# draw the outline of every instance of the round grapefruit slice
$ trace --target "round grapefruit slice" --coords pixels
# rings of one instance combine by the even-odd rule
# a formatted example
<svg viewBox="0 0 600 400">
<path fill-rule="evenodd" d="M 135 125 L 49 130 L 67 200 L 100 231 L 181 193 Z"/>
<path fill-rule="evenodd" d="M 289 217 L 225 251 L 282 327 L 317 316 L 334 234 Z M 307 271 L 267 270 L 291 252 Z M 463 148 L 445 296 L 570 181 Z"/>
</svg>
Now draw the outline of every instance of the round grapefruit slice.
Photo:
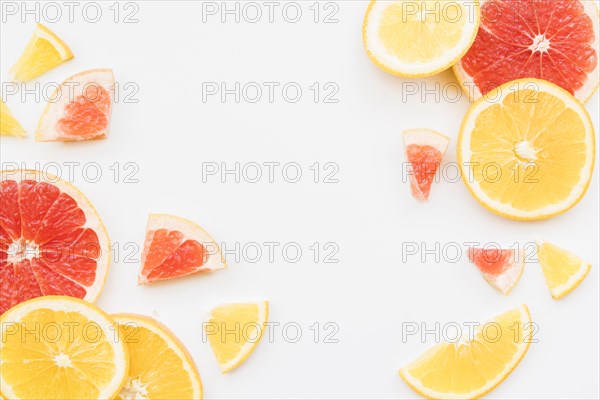
<svg viewBox="0 0 600 400">
<path fill-rule="evenodd" d="M 109 267 L 109 238 L 102 222 L 95 209 L 80 191 L 70 184 L 56 177 L 33 170 L 1 171 L 0 192 L 0 314 L 22 302 L 36 297 L 50 295 L 66 295 L 83 299 L 90 302 L 95 301 L 101 292 Z"/>
<path fill-rule="evenodd" d="M 598 9 L 593 1 L 571 0 L 537 1 L 489 0 L 481 0 L 481 23 L 476 39 L 467 53 L 454 67 L 455 74 L 468 95 L 474 100 L 506 82 L 523 78 L 534 78 L 547 80 L 560 86 L 583 102 L 587 101 L 598 87 L 600 72 L 598 64 L 599 46 L 598 36 L 600 23 Z"/>
<path fill-rule="evenodd" d="M 138 278 L 138 284 L 143 285 L 150 284 L 157 281 L 173 279 L 201 272 L 207 272 L 226 268 L 226 263 L 222 258 L 220 249 L 217 243 L 203 228 L 192 222 L 180 217 L 162 214 L 150 214 L 148 220 L 141 268 Z"/>
<path fill-rule="evenodd" d="M 36 132 L 36 141 L 80 141 L 106 138 L 108 134 L 112 103 L 112 89 L 115 83 L 113 71 L 109 69 L 94 69 L 79 73 L 66 79 L 54 92 L 41 117 Z"/>
<path fill-rule="evenodd" d="M 448 146 L 450 139 L 444 135 L 435 131 L 428 129 L 412 129 L 403 131 L 403 137 L 406 159 L 410 163 L 411 169 L 409 176 L 412 194 L 416 199 L 424 201 L 428 200 L 432 183 Z"/>
<path fill-rule="evenodd" d="M 521 249 L 517 250 L 492 248 L 470 248 L 468 252 L 469 260 L 477 266 L 485 279 L 490 285 L 505 295 L 509 293 L 516 285 L 520 279 L 522 275 L 524 267 L 524 253 Z"/>
</svg>

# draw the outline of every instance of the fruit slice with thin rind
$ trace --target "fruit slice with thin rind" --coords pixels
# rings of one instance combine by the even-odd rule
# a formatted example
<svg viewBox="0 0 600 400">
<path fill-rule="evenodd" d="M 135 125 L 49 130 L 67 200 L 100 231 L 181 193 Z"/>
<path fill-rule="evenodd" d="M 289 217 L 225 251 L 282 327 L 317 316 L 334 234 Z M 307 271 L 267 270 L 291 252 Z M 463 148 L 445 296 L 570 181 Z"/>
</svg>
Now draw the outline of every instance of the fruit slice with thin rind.
<svg viewBox="0 0 600 400">
<path fill-rule="evenodd" d="M 130 365 L 127 380 L 116 399 L 126 400 L 131 399 L 146 399 L 177 400 L 181 399 L 198 400 L 202 398 L 202 386 L 199 373 L 192 358 L 185 347 L 169 329 L 159 322 L 149 317 L 132 314 L 116 314 L 112 316 L 118 325 L 123 340 L 128 348 L 130 357 Z"/>
<path fill-rule="evenodd" d="M 481 26 L 473 44 L 467 53 L 454 67 L 455 74 L 469 96 L 476 99 L 494 88 L 512 80 L 524 78 L 536 78 L 548 80 L 564 88 L 582 102 L 587 101 L 597 89 L 600 79 L 600 68 L 598 58 L 600 54 L 598 37 L 600 24 L 598 8 L 594 1 L 579 0 L 529 1 L 497 0 L 481 0 Z"/>
<path fill-rule="evenodd" d="M 468 252 L 469 260 L 477 266 L 486 281 L 493 287 L 505 295 L 509 293 L 516 285 L 520 279 L 522 275 L 524 267 L 524 253 L 522 249 L 517 250 L 492 248 L 470 248 Z"/>
<path fill-rule="evenodd" d="M 565 296 L 578 287 L 588 274 L 592 265 L 586 262 L 576 255 L 553 244 L 542 241 L 538 241 L 538 259 L 543 271 L 546 282 L 551 294 L 554 299 L 560 299 Z"/>
<path fill-rule="evenodd" d="M 80 191 L 71 184 L 49 174 L 31 170 L 0 171 L 0 282 L 0 313 L 25 300 L 44 295 L 69 295 L 93 302 L 98 298 L 106 278 L 110 262 L 110 248 L 109 239 L 103 224 L 95 209 Z"/>
<path fill-rule="evenodd" d="M 523 79 L 505 84 L 495 89 L 492 94 L 473 103 L 463 120 L 458 140 L 457 153 L 458 163 L 464 183 L 475 198 L 488 209 L 505 217 L 522 220 L 534 220 L 548 218 L 567 211 L 580 201 L 589 186 L 594 168 L 596 147 L 594 127 L 585 107 L 565 90 L 547 81 L 532 79 Z"/>
<path fill-rule="evenodd" d="M 471 399 L 480 398 L 503 382 L 516 367 L 527 352 L 531 341 L 532 329 L 531 318 L 527 306 L 523 305 L 504 313 L 476 327 L 472 338 L 464 337 L 456 343 L 443 342 L 429 349 L 415 360 L 400 370 L 400 375 L 409 386 L 422 396 L 434 399 Z"/>
<path fill-rule="evenodd" d="M 115 81 L 113 71 L 109 69 L 92 69 L 77 74 L 66 79 L 53 93 L 40 119 L 36 132 L 36 141 L 79 141 L 101 139 L 106 138 L 108 134 L 112 107 L 112 100 Z"/>
<path fill-rule="evenodd" d="M 368 55 L 374 63 L 386 72 L 407 77 L 419 77 L 433 75 L 450 67 L 465 54 L 475 38 L 479 24 L 479 3 L 466 0 L 434 0 L 419 2 L 408 0 L 387 1 L 372 0 L 365 14 L 363 25 L 363 43 Z"/>
<path fill-rule="evenodd" d="M 242 364 L 254 350 L 265 331 L 268 318 L 268 302 L 250 303 L 224 304 L 214 308 L 211 312 L 209 320 L 204 326 L 207 337 L 223 373 L 228 372 Z"/>
<path fill-rule="evenodd" d="M 429 129 L 422 128 L 418 129 L 411 129 L 403 131 L 403 140 L 406 160 L 410 163 L 411 170 L 409 174 L 409 178 L 411 187 L 411 192 L 416 199 L 426 201 L 430 193 L 430 189 L 440 165 L 449 143 L 450 139 L 444 135 Z"/>
<path fill-rule="evenodd" d="M 162 214 L 150 214 L 148 219 L 144 249 L 142 256 L 140 272 L 138 278 L 138 284 L 143 285 L 158 281 L 171 279 L 185 276 L 201 272 L 207 272 L 225 268 L 226 266 L 217 243 L 205 230 L 195 223 L 180 217 Z"/>
<path fill-rule="evenodd" d="M 23 82 L 28 81 L 37 77 L 65 62 L 73 58 L 73 54 L 68 46 L 55 34 L 49 29 L 42 24 L 38 23 L 35 28 L 31 39 L 15 65 L 10 69 L 9 73 L 13 80 Z"/>
<path fill-rule="evenodd" d="M 109 399 L 115 396 L 125 382 L 129 365 L 129 355 L 125 345 L 114 328 L 114 320 L 100 309 L 87 302 L 67 296 L 47 296 L 30 300 L 16 306 L 0 316 L 1 344 L 0 342 L 1 397 L 8 399 Z"/>
<path fill-rule="evenodd" d="M 26 132 L 20 124 L 12 114 L 10 110 L 6 104 L 0 98 L 0 136 L 13 136 L 17 137 L 22 138 L 26 136 Z"/>
</svg>

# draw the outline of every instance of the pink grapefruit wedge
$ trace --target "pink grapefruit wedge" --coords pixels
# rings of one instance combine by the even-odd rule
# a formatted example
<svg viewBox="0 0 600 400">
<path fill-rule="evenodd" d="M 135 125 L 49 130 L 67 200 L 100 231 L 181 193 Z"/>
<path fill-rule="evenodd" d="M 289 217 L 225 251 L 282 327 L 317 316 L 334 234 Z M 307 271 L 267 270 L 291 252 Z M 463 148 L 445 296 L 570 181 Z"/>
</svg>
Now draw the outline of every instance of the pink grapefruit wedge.
<svg viewBox="0 0 600 400">
<path fill-rule="evenodd" d="M 486 281 L 493 287 L 505 295 L 507 294 L 515 287 L 522 275 L 524 267 L 524 254 L 522 250 L 503 249 L 493 248 L 486 249 L 480 248 L 470 248 L 468 252 L 469 260 L 477 266 Z"/>
</svg>

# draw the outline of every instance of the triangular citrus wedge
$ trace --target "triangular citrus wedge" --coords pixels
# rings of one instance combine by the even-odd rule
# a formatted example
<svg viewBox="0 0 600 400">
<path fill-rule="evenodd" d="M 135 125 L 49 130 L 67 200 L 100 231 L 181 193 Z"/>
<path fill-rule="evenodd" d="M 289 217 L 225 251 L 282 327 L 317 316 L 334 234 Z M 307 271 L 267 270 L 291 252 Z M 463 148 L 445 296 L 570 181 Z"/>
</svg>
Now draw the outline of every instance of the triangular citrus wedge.
<svg viewBox="0 0 600 400">
<path fill-rule="evenodd" d="M 416 199 L 426 201 L 429 196 L 431 187 L 438 169 L 448 146 L 450 139 L 446 136 L 433 130 L 421 128 L 422 129 L 412 129 L 403 131 L 403 140 L 406 159 L 410 164 L 409 176 L 411 188 L 411 192 Z"/>
<path fill-rule="evenodd" d="M 475 248 L 470 248 L 468 252 L 469 260 L 477 266 L 486 281 L 493 287 L 505 295 L 507 294 L 515 287 L 522 275 L 524 267 L 524 252 L 520 250 L 489 248 L 491 249 Z"/>
<path fill-rule="evenodd" d="M 36 132 L 36 141 L 80 141 L 106 138 L 108 134 L 112 107 L 112 100 L 115 81 L 112 69 L 92 69 L 67 78 L 53 93 L 40 119 Z"/>
<path fill-rule="evenodd" d="M 400 375 L 411 388 L 424 397 L 434 399 L 473 399 L 481 397 L 503 382 L 516 367 L 527 352 L 532 338 L 532 322 L 527 306 L 522 305 L 475 327 L 473 337 L 464 337 L 455 342 L 443 342 L 429 349 L 418 358 L 399 371 Z"/>
<path fill-rule="evenodd" d="M 568 294 L 576 288 L 585 278 L 588 274 L 592 265 L 584 261 L 579 257 L 574 254 L 555 245 L 542 241 L 538 241 L 538 259 L 543 271 L 547 285 L 554 299 L 560 299 Z"/>
<path fill-rule="evenodd" d="M 69 47 L 55 34 L 49 29 L 43 25 L 38 23 L 35 28 L 31 39 L 15 65 L 10 69 L 9 73 L 15 81 L 25 82 L 35 78 L 41 75 L 74 57 Z"/>
<path fill-rule="evenodd" d="M 159 322 L 149 317 L 132 314 L 116 314 L 112 316 L 118 325 L 121 339 L 127 346 L 130 356 L 130 365 L 127 379 L 116 400 L 143 399 L 177 400 L 181 399 L 200 400 L 202 396 L 202 386 L 199 373 L 190 354 L 185 347 L 169 329 Z"/>
<path fill-rule="evenodd" d="M 268 301 L 253 303 L 226 304 L 215 307 L 211 312 L 208 323 L 203 324 L 206 335 L 223 373 L 228 372 L 242 364 L 255 348 L 260 340 L 265 329 L 268 318 Z"/>
<path fill-rule="evenodd" d="M 220 249 L 216 241 L 200 226 L 190 221 L 180 217 L 162 214 L 151 214 L 148 219 L 145 243 L 142 258 L 142 264 L 138 279 L 138 284 L 143 285 L 150 284 L 157 281 L 171 279 L 190 275 L 195 273 L 212 271 L 225 268 L 227 264 L 222 257 Z"/>
<path fill-rule="evenodd" d="M 6 104 L 0 99 L 0 136 L 13 136 L 21 138 L 25 137 L 26 133 L 18 121 L 14 117 Z"/>
</svg>

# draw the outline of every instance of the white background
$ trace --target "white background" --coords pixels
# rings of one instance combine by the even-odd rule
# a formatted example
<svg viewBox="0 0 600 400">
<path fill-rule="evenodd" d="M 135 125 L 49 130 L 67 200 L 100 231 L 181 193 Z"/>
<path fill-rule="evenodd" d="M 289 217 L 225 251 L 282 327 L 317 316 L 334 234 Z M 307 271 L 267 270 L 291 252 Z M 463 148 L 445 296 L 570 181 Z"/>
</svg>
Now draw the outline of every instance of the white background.
<svg viewBox="0 0 600 400">
<path fill-rule="evenodd" d="M 402 322 L 444 323 L 482 320 L 526 302 L 539 329 L 536 342 L 516 370 L 489 398 L 598 398 L 599 352 L 599 229 L 598 166 L 588 193 L 572 211 L 544 222 L 515 222 L 494 215 L 479 206 L 460 181 L 434 183 L 429 203 L 417 203 L 403 179 L 402 129 L 428 126 L 453 138 L 444 163 L 454 163 L 457 131 L 470 102 L 464 97 L 455 102 L 416 95 L 406 98 L 406 80 L 379 71 L 369 60 L 362 47 L 361 28 L 367 1 L 338 2 L 337 23 L 315 23 L 310 1 L 301 5 L 303 16 L 297 24 L 285 22 L 279 5 L 270 24 L 265 6 L 259 23 L 208 16 L 204 24 L 200 2 L 139 2 L 138 23 L 115 23 L 109 3 L 103 4 L 103 15 L 99 23 L 86 22 L 78 8 L 71 23 L 64 7 L 61 21 L 46 24 L 70 45 L 76 58 L 44 75 L 26 87 L 58 82 L 83 69 L 113 67 L 119 84 L 133 83 L 139 87 L 138 103 L 114 103 L 109 139 L 77 144 L 37 143 L 31 138 L 46 102 L 29 95 L 25 101 L 18 95 L 3 97 L 30 135 L 26 140 L 0 139 L 1 165 L 15 161 L 33 169 L 37 161 L 51 173 L 51 161 L 59 164 L 67 179 L 65 162 L 99 163 L 103 174 L 99 182 L 93 182 L 77 167 L 72 181 L 90 198 L 102 217 L 121 259 L 114 261 L 98 305 L 109 312 L 132 312 L 154 315 L 173 330 L 189 349 L 201 372 L 206 398 L 413 398 L 418 396 L 398 377 L 397 370 L 435 342 L 431 335 L 425 344 L 416 336 L 402 342 Z M 229 257 L 229 269 L 146 287 L 136 286 L 139 263 L 123 261 L 126 243 L 143 244 L 147 214 L 157 212 L 180 215 L 201 224 L 229 249 L 252 242 L 298 242 L 304 254 L 298 263 L 285 262 L 279 248 L 272 263 L 265 252 L 257 264 Z M 403 263 L 402 242 L 425 242 L 428 248 L 472 241 L 525 245 L 541 236 L 577 253 L 593 264 L 591 273 L 577 290 L 559 302 L 551 299 L 538 263 L 528 263 L 522 280 L 506 298 L 488 286 L 465 256 L 456 262 L 409 256 Z M 297 344 L 286 341 L 279 326 L 271 340 L 265 337 L 247 361 L 236 370 L 223 376 L 201 332 L 202 321 L 209 309 L 220 302 L 269 299 L 271 322 L 300 324 L 304 334 Z M 217 175 L 202 183 L 202 163 L 298 162 L 304 175 L 298 183 L 287 183 L 277 168 L 274 182 L 236 183 L 230 175 L 224 184 Z M 223 104 L 217 95 L 202 102 L 202 83 L 297 82 L 303 89 L 302 99 L 294 104 L 286 102 L 278 89 L 271 104 L 265 93 L 259 103 L 235 102 L 230 95 Z M 2 82 L 27 42 L 35 25 L 35 16 L 17 14 L 2 21 L 0 47 Z M 314 82 L 338 84 L 337 104 L 315 103 L 309 88 Z M 310 247 L 313 242 L 339 244 L 338 263 L 314 262 Z M 314 183 L 311 164 L 337 163 L 339 183 Z M 339 326 L 338 343 L 315 342 L 310 325 L 332 322 Z M 450 70 L 431 78 L 413 81 L 433 90 L 437 82 L 456 95 L 456 84 Z M 125 183 L 122 175 L 115 181 L 110 165 L 136 162 L 138 183 Z M 598 130 L 598 92 L 586 106 Z"/>
</svg>

